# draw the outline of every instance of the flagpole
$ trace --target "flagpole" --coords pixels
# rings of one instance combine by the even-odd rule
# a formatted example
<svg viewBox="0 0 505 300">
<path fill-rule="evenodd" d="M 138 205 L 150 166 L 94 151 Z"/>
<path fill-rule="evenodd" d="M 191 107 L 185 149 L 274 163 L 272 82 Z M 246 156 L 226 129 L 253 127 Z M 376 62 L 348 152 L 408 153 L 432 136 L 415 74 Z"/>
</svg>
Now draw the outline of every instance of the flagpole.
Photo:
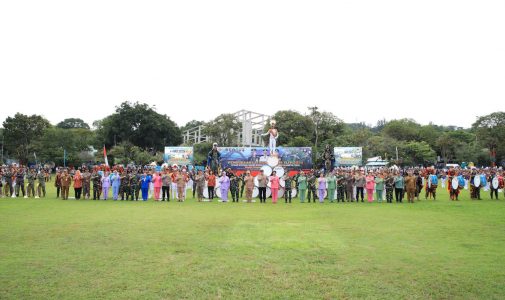
<svg viewBox="0 0 505 300">
<path fill-rule="evenodd" d="M 64 149 L 64 168 L 66 168 L 66 149 Z"/>
</svg>

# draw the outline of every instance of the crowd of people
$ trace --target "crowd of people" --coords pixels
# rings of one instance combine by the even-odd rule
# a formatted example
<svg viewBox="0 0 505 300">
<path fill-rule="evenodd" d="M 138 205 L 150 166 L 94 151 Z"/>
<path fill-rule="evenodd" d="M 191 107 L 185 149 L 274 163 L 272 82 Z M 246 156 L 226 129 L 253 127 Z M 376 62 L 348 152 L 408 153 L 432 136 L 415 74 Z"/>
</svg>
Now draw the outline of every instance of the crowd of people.
<svg viewBox="0 0 505 300">
<path fill-rule="evenodd" d="M 483 191 L 489 191 L 490 199 L 498 199 L 500 191 L 504 190 L 504 173 L 501 168 L 469 169 L 452 168 L 445 170 L 437 170 L 433 168 L 414 168 L 400 169 L 395 167 L 370 169 L 356 168 L 335 168 L 331 171 L 313 170 L 286 173 L 278 177 L 275 171 L 268 175 L 262 170 L 255 172 L 247 171 L 238 173 L 228 169 L 216 174 L 209 168 L 197 170 L 191 166 L 112 166 L 99 165 L 74 168 L 55 168 L 56 175 L 53 183 L 56 189 L 56 197 L 66 200 L 70 198 L 70 189 L 73 188 L 74 199 L 112 200 L 135 201 L 152 199 L 156 201 L 175 201 L 182 202 L 188 198 L 188 189 L 193 199 L 200 201 L 211 201 L 217 198 L 226 203 L 230 194 L 232 202 L 238 202 L 245 195 L 245 201 L 252 203 L 256 193 L 261 203 L 266 203 L 267 195 L 271 196 L 272 203 L 277 203 L 280 195 L 284 198 L 285 203 L 291 203 L 296 194 L 300 202 L 362 202 L 393 202 L 401 203 L 405 201 L 412 203 L 416 200 L 427 199 L 436 199 L 438 187 L 447 188 L 452 201 L 458 201 L 460 193 L 464 190 L 469 190 L 471 199 L 480 200 L 484 195 Z M 51 169 L 46 168 L 13 165 L 1 167 L 1 181 L 0 196 L 5 197 L 41 198 L 46 196 L 46 184 L 51 181 Z"/>
</svg>

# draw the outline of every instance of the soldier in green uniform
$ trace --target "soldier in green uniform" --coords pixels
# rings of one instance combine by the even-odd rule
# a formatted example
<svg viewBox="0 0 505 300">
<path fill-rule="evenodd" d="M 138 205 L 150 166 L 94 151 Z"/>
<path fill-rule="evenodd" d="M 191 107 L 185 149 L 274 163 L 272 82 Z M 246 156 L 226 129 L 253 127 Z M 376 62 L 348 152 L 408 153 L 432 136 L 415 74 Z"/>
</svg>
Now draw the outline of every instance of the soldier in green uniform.
<svg viewBox="0 0 505 300">
<path fill-rule="evenodd" d="M 346 178 L 342 172 L 341 169 L 336 176 L 337 192 L 337 202 L 341 202 L 339 201 L 345 202 L 345 198 L 346 182 Z"/>
<path fill-rule="evenodd" d="M 389 172 L 388 172 L 385 178 L 384 183 L 385 181 L 386 197 L 387 203 L 392 203 L 393 198 L 394 182 L 394 176 Z"/>
<path fill-rule="evenodd" d="M 4 189 L 4 195 L 7 197 L 11 197 L 11 196 L 13 193 L 14 192 L 13 187 L 12 177 L 13 173 L 11 168 L 7 167 L 3 175 L 4 181 L 5 182 Z"/>
<path fill-rule="evenodd" d="M 307 199 L 310 204 L 312 198 L 314 204 L 315 202 L 316 204 L 317 195 L 316 190 L 317 192 L 316 186 L 316 182 L 317 178 L 314 171 L 312 171 L 307 180 L 308 184 L 308 195 Z"/>
<path fill-rule="evenodd" d="M 132 200 L 138 201 L 139 197 L 140 187 L 140 177 L 137 172 L 138 171 L 134 170 L 130 181 L 130 191 L 132 195 Z M 135 200 L 134 198 L 135 196 Z"/>
<path fill-rule="evenodd" d="M 100 200 L 100 196 L 102 188 L 101 185 L 101 175 L 95 170 L 94 170 L 91 176 L 91 180 L 93 184 L 93 200 Z"/>
<path fill-rule="evenodd" d="M 29 197 L 35 197 L 35 184 L 36 176 L 35 169 L 31 169 L 28 173 L 26 177 L 27 182 L 28 180 L 27 191 L 26 190 L 28 198 Z"/>
<path fill-rule="evenodd" d="M 245 187 L 245 179 L 246 173 L 242 173 L 244 174 L 241 174 L 240 179 L 240 198 L 243 198 L 243 194 Z"/>
<path fill-rule="evenodd" d="M 84 199 L 90 199 L 90 195 L 91 179 L 91 174 L 86 167 L 85 169 L 84 167 L 84 171 L 82 175 L 83 196 Z"/>
<path fill-rule="evenodd" d="M 119 193 L 121 196 L 121 201 L 124 201 L 125 199 L 125 193 L 126 195 L 126 200 L 128 200 L 128 194 L 126 194 L 126 188 L 127 184 L 129 187 L 128 177 L 127 172 L 123 170 L 119 176 L 120 176 L 120 182 Z"/>
<path fill-rule="evenodd" d="M 298 192 L 299 198 L 301 203 L 304 203 L 306 194 L 307 186 L 307 178 L 302 170 L 300 173 L 298 177 L 297 175 L 297 182 Z"/>
<path fill-rule="evenodd" d="M 328 195 L 328 199 L 331 201 L 329 202 L 334 202 L 336 186 L 336 181 L 337 179 L 333 172 L 329 173 L 326 179 L 327 185 Z"/>
<path fill-rule="evenodd" d="M 230 181 L 230 187 L 232 198 L 232 202 L 239 202 L 239 186 L 240 178 L 234 174 L 232 173 L 231 172 Z"/>
<path fill-rule="evenodd" d="M 26 194 L 25 193 L 25 181 L 24 183 L 25 177 L 25 173 L 23 167 L 19 166 L 21 167 L 18 167 L 15 173 L 15 178 L 16 182 L 15 189 L 15 193 L 16 197 L 19 197 L 20 195 L 20 189 L 23 197 L 27 198 Z"/>
<path fill-rule="evenodd" d="M 45 182 L 46 175 L 44 171 L 42 170 L 40 171 L 39 172 L 37 176 L 38 185 L 37 189 L 39 199 L 46 196 L 46 191 L 45 187 L 46 181 Z"/>
<path fill-rule="evenodd" d="M 285 194 L 284 192 L 285 203 L 291 203 L 292 199 L 292 179 L 289 175 L 287 171 L 286 173 L 283 177 L 285 184 Z"/>
</svg>

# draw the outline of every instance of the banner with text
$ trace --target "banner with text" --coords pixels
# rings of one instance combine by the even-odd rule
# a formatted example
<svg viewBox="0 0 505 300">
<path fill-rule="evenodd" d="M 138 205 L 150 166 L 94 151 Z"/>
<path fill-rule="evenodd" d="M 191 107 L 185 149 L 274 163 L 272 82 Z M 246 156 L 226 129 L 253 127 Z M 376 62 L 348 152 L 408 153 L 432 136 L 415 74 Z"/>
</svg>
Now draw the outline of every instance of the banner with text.
<svg viewBox="0 0 505 300">
<path fill-rule="evenodd" d="M 249 170 L 253 171 L 257 171 L 263 167 L 268 166 L 272 168 L 278 167 L 282 168 L 286 171 L 294 171 L 312 168 L 312 149 L 309 147 L 280 147 L 276 149 L 276 153 L 270 157 L 268 148 L 258 147 L 217 147 L 221 155 L 221 165 L 223 169 L 231 168 L 232 170 L 243 171 Z"/>
<path fill-rule="evenodd" d="M 188 165 L 192 164 L 193 160 L 193 147 L 165 147 L 164 156 L 164 160 L 167 164 L 172 165 L 176 164 L 177 165 L 183 166 L 184 165 Z"/>
<path fill-rule="evenodd" d="M 362 147 L 335 147 L 334 150 L 335 162 L 335 166 L 361 166 L 362 164 Z"/>
</svg>

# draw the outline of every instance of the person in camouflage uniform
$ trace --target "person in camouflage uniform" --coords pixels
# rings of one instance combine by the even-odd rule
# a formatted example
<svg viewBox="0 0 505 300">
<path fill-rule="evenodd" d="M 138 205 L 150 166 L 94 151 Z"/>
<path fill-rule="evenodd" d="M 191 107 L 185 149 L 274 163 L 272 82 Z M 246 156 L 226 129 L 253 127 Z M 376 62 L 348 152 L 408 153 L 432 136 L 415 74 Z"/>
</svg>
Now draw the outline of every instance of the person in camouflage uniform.
<svg viewBox="0 0 505 300">
<path fill-rule="evenodd" d="M 139 197 L 140 189 L 140 177 L 137 171 L 135 170 L 132 175 L 130 182 L 130 191 L 132 195 L 132 200 L 138 201 Z"/>
<path fill-rule="evenodd" d="M 61 188 L 61 178 L 62 174 L 61 173 L 61 169 L 58 169 L 56 173 L 56 175 L 54 185 L 56 189 L 57 198 L 61 197 L 60 196 Z"/>
<path fill-rule="evenodd" d="M 29 173 L 27 174 L 26 179 L 28 181 L 27 190 L 27 197 L 35 197 L 35 184 L 36 176 L 35 169 L 31 169 Z"/>
<path fill-rule="evenodd" d="M 90 199 L 90 193 L 91 179 L 91 175 L 87 168 L 84 168 L 84 171 L 82 175 L 83 196 L 83 199 Z"/>
<path fill-rule="evenodd" d="M 3 175 L 4 181 L 5 182 L 4 189 L 4 195 L 10 198 L 13 193 L 14 192 L 12 179 L 13 173 L 11 168 L 7 167 Z"/>
<path fill-rule="evenodd" d="M 91 176 L 91 180 L 93 183 L 93 200 L 100 200 L 100 196 L 102 188 L 101 185 L 101 175 L 95 170 L 94 170 Z"/>
<path fill-rule="evenodd" d="M 342 171 L 338 171 L 337 180 L 337 202 L 341 202 L 339 201 L 345 202 L 346 181 L 346 179 Z"/>
<path fill-rule="evenodd" d="M 125 193 L 126 195 L 126 200 L 128 200 L 129 194 L 129 176 L 125 170 L 123 170 L 123 171 L 120 175 L 120 184 L 119 193 L 121 196 L 121 201 L 124 201 L 125 199 Z"/>
<path fill-rule="evenodd" d="M 230 187 L 232 198 L 232 202 L 239 202 L 239 186 L 240 178 L 234 174 L 232 173 L 230 173 L 231 177 L 230 178 Z"/>
<path fill-rule="evenodd" d="M 27 198 L 25 191 L 25 175 L 24 168 L 20 166 L 21 167 L 18 167 L 15 173 L 15 178 L 16 182 L 15 189 L 15 193 L 16 197 L 19 197 L 20 195 L 20 189 L 23 197 Z"/>
<path fill-rule="evenodd" d="M 292 190 L 293 180 L 289 175 L 287 171 L 286 173 L 283 177 L 283 179 L 285 183 L 285 191 L 284 195 L 285 203 L 291 203 L 292 201 Z"/>
<path fill-rule="evenodd" d="M 307 181 L 308 185 L 308 194 L 307 199 L 309 204 L 311 201 L 311 199 L 313 199 L 313 203 L 316 203 L 317 196 L 317 192 L 316 183 L 317 178 L 314 171 L 312 171 L 312 172 L 308 177 Z"/>
<path fill-rule="evenodd" d="M 240 177 L 240 198 L 243 198 L 243 195 L 245 187 L 245 179 L 246 173 L 243 173 Z"/>
<path fill-rule="evenodd" d="M 387 202 L 388 203 L 392 203 L 393 198 L 394 182 L 394 176 L 390 173 L 388 173 L 385 179 L 386 198 Z"/>
<path fill-rule="evenodd" d="M 46 182 L 45 180 L 46 176 L 45 172 L 41 170 L 37 175 L 38 187 L 37 186 L 38 197 L 41 198 L 46 196 L 46 190 L 45 186 Z"/>
</svg>

